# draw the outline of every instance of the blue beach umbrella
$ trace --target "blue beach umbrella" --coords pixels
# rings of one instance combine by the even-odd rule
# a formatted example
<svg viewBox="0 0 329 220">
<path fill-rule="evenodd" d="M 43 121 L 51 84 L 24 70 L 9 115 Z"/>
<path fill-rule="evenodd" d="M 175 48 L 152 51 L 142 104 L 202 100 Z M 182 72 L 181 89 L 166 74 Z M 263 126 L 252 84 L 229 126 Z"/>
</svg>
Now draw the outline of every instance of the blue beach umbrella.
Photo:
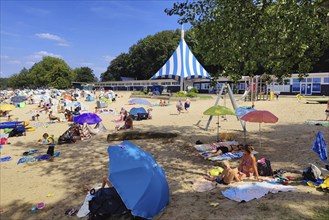
<svg viewBox="0 0 329 220">
<path fill-rule="evenodd" d="M 152 105 L 148 100 L 140 98 L 134 98 L 136 99 L 132 99 L 128 101 L 130 105 L 131 104 L 137 104 L 141 105 L 152 106 Z"/>
<path fill-rule="evenodd" d="M 144 151 L 134 144 L 128 141 L 123 141 L 121 144 L 108 147 L 109 161 L 109 176 L 108 178 L 117 191 L 127 208 L 130 209 L 133 215 L 149 219 L 151 219 L 163 210 L 164 210 L 168 203 L 169 199 L 169 188 L 164 171 L 150 154 Z"/>
<path fill-rule="evenodd" d="M 321 131 L 319 131 L 316 137 L 315 141 L 313 145 L 312 150 L 319 155 L 320 159 L 324 162 L 327 163 L 327 150 L 325 141 L 323 135 Z"/>
<path fill-rule="evenodd" d="M 11 101 L 15 103 L 23 102 L 27 100 L 28 99 L 24 96 L 15 96 L 11 98 Z"/>
<path fill-rule="evenodd" d="M 252 111 L 255 111 L 255 109 L 251 107 L 245 106 L 237 108 L 236 107 L 235 112 L 236 116 L 241 117 L 248 113 Z"/>
<path fill-rule="evenodd" d="M 88 124 L 96 124 L 102 121 L 102 120 L 97 114 L 91 113 L 84 113 L 80 115 L 75 117 L 74 120 L 75 123 L 78 123 L 82 125 L 83 124 L 86 122 Z"/>
</svg>

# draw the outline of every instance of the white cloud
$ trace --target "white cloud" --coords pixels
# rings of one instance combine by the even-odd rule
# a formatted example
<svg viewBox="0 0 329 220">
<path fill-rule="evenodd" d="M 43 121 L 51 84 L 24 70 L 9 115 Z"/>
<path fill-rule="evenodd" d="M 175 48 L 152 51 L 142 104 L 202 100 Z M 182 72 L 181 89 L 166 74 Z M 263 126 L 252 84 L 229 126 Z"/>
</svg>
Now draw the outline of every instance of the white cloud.
<svg viewBox="0 0 329 220">
<path fill-rule="evenodd" d="M 29 58 L 33 60 L 34 61 L 38 61 L 42 59 L 44 57 L 49 56 L 58 58 L 62 58 L 62 56 L 60 55 L 55 54 L 45 51 L 38 51 L 40 52 L 35 52 L 35 53 L 29 56 Z"/>
<path fill-rule="evenodd" d="M 108 62 L 110 62 L 117 57 L 109 55 L 108 55 L 106 55 L 102 57 L 103 59 L 104 60 Z"/>
<path fill-rule="evenodd" d="M 34 35 L 40 38 L 49 40 L 57 42 L 57 45 L 61 46 L 65 46 L 65 47 L 69 46 L 68 42 L 63 38 L 57 35 L 52 34 L 48 33 L 39 33 Z"/>
</svg>

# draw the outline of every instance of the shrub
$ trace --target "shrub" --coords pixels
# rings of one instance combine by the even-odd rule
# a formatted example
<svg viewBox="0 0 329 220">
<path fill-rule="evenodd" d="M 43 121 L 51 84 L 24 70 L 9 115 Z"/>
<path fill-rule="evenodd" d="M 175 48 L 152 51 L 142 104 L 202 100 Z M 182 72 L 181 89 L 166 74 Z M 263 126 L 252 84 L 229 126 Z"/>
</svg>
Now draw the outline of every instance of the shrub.
<svg viewBox="0 0 329 220">
<path fill-rule="evenodd" d="M 186 96 L 192 98 L 194 98 L 198 96 L 197 93 L 193 92 L 189 92 L 189 94 L 188 92 Z"/>
<path fill-rule="evenodd" d="M 197 88 L 194 87 L 190 89 L 189 93 L 198 93 L 199 92 Z"/>
<path fill-rule="evenodd" d="M 180 91 L 176 93 L 175 92 L 174 97 L 186 97 L 186 92 L 184 91 Z"/>
</svg>

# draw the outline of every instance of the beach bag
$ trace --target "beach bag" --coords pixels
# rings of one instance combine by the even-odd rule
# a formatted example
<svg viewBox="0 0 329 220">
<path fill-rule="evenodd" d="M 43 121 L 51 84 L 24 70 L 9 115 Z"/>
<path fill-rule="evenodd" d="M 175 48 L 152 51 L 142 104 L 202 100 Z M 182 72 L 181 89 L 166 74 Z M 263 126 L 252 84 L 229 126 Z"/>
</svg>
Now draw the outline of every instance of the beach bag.
<svg viewBox="0 0 329 220">
<path fill-rule="evenodd" d="M 273 172 L 271 166 L 270 160 L 269 160 L 265 158 L 261 158 L 261 159 L 257 161 L 257 166 L 258 174 L 261 176 L 272 176 L 273 174 Z"/>
<path fill-rule="evenodd" d="M 13 137 L 22 136 L 24 135 L 26 130 L 24 126 L 17 126 L 9 133 L 8 137 Z"/>
<path fill-rule="evenodd" d="M 102 188 L 93 194 L 94 189 L 93 191 L 92 189 L 90 194 L 95 196 L 89 202 L 89 209 L 90 211 L 88 220 L 101 220 L 106 219 L 110 217 L 116 217 L 117 220 L 120 216 L 127 215 L 131 214 L 130 213 L 117 192 L 114 187 L 109 187 L 111 188 Z"/>
<path fill-rule="evenodd" d="M 310 166 L 304 169 L 303 173 L 303 177 L 305 180 L 309 180 L 315 182 L 319 179 L 320 179 L 321 175 L 321 172 L 319 168 L 313 164 L 310 164 Z"/>
</svg>

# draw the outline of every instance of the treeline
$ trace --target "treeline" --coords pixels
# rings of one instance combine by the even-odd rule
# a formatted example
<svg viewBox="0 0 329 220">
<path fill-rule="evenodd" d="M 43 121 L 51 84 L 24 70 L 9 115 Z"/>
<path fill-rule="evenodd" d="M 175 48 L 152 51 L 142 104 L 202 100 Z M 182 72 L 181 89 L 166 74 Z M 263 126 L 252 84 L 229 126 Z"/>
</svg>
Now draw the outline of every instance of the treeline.
<svg viewBox="0 0 329 220">
<path fill-rule="evenodd" d="M 1 89 L 12 88 L 28 88 L 32 89 L 37 88 L 47 88 L 52 87 L 62 89 L 71 88 L 71 81 L 86 82 L 94 82 L 98 80 L 93 73 L 92 69 L 88 67 L 83 67 L 72 69 L 68 66 L 64 60 L 58 58 L 47 56 L 49 57 L 44 57 L 41 61 L 35 64 L 29 69 L 23 68 L 19 73 L 15 74 L 8 78 L 4 78 L 0 79 Z"/>
<path fill-rule="evenodd" d="M 178 22 L 182 24 L 188 22 L 193 26 L 185 34 L 185 40 L 196 57 L 212 77 L 228 76 L 237 81 L 244 75 L 252 76 L 265 74 L 275 76 L 280 79 L 288 76 L 292 73 L 300 73 L 301 78 L 310 72 L 329 72 L 329 1 L 319 0 L 279 0 L 275 1 L 263 0 L 250 1 L 242 0 L 235 1 L 227 0 L 202 0 L 193 2 L 175 3 L 172 8 L 164 10 L 170 16 L 175 15 L 179 16 Z M 164 31 L 145 37 L 130 47 L 128 53 L 122 53 L 109 63 L 107 70 L 99 76 L 101 81 L 107 81 L 120 80 L 121 76 L 130 77 L 137 79 L 150 79 L 165 63 L 177 47 L 181 38 L 180 30 Z M 62 59 L 47 57 L 28 70 L 24 68 L 21 72 L 12 76 L 4 84 L 13 87 L 34 87 L 51 86 L 60 88 L 69 87 L 71 81 L 92 82 L 97 80 L 89 66 L 72 70 Z"/>
</svg>

